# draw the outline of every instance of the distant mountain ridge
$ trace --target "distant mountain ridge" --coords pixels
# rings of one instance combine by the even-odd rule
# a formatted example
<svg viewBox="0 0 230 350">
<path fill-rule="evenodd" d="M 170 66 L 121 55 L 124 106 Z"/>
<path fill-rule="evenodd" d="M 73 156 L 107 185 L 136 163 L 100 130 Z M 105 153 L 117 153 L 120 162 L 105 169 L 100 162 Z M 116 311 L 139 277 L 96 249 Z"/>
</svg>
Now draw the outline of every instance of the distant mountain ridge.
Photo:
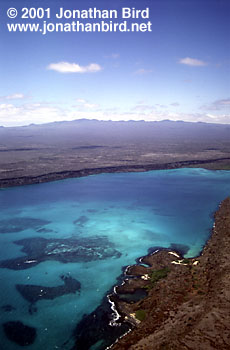
<svg viewBox="0 0 230 350">
<path fill-rule="evenodd" d="M 46 123 L 38 124 L 32 123 L 27 125 L 19 126 L 12 126 L 10 127 L 0 126 L 1 130 L 3 128 L 7 129 L 12 128 L 18 128 L 39 127 L 44 126 L 65 125 L 85 123 L 110 124 L 114 123 L 115 124 L 123 123 L 121 124 L 131 124 L 129 123 L 138 124 L 149 124 L 147 125 L 168 124 L 166 123 L 173 125 L 177 124 L 196 125 L 201 125 L 199 124 L 206 125 L 214 125 L 229 126 L 230 128 L 230 124 L 210 123 L 204 122 L 198 121 L 200 122 L 191 122 L 180 120 L 178 120 L 174 121 L 169 119 L 165 119 L 158 121 L 133 120 L 127 120 L 129 121 L 121 120 L 116 121 L 110 120 L 104 120 L 94 119 L 80 118 L 82 119 L 77 119 L 69 121 L 67 120 L 50 122 Z"/>
</svg>

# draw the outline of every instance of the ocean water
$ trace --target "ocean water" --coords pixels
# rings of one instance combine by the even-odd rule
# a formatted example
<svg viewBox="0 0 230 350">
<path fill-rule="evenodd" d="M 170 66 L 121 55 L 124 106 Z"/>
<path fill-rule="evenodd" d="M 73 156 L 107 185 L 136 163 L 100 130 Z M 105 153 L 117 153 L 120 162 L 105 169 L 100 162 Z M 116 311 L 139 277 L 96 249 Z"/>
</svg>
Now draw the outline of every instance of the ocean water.
<svg viewBox="0 0 230 350">
<path fill-rule="evenodd" d="M 6 334 L 6 325 L 18 328 L 18 332 L 27 334 L 29 338 L 19 340 L 31 343 L 25 347 L 31 350 L 73 349 L 75 343 L 76 327 L 84 315 L 90 315 L 101 303 L 103 298 L 117 282 L 117 277 L 121 275 L 123 267 L 134 263 L 137 258 L 148 253 L 149 248 L 158 246 L 165 247 L 175 246 L 185 252 L 185 257 L 192 257 L 199 254 L 210 234 L 213 223 L 213 214 L 222 200 L 230 195 L 230 171 L 210 171 L 202 169 L 177 169 L 135 173 L 103 174 L 42 184 L 17 187 L 0 190 L 0 324 L 0 350 L 17 350 L 23 348 Z M 95 345 L 91 344 L 89 349 L 104 349 L 99 335 Z M 18 323 L 8 323 L 18 321 L 27 326 L 31 327 L 29 331 L 21 330 Z"/>
</svg>

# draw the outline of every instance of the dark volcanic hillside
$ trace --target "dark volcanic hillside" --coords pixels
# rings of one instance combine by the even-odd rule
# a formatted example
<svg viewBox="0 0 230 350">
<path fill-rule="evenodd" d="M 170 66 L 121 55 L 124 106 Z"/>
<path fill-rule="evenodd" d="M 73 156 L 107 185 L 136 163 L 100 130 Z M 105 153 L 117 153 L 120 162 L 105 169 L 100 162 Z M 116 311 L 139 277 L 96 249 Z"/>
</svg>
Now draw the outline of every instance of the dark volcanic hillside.
<svg viewBox="0 0 230 350">
<path fill-rule="evenodd" d="M 207 243 L 200 257 L 191 259 L 180 260 L 166 251 L 162 251 L 144 258 L 142 262 L 152 267 L 148 268 L 153 271 L 164 268 L 168 268 L 169 273 L 150 287 L 147 298 L 132 304 L 119 301 L 120 312 L 124 312 L 126 316 L 136 322 L 136 328 L 131 332 L 114 344 L 111 350 L 224 350 L 230 350 L 230 280 L 229 276 L 230 268 L 229 252 L 230 238 L 230 198 L 226 198 L 215 215 L 215 225 L 210 239 Z M 131 283 L 127 284 L 129 289 L 133 288 L 141 280 L 140 275 L 151 272 L 142 266 L 133 265 L 130 269 L 132 275 L 139 276 L 139 280 L 132 279 Z M 145 316 L 139 323 L 134 317 L 139 309 Z M 122 284 L 123 292 L 125 287 Z"/>
<path fill-rule="evenodd" d="M 230 169 L 230 125 L 163 121 L 159 122 L 149 122 L 139 121 L 120 122 L 89 120 L 78 120 L 70 122 L 58 122 L 48 124 L 9 128 L 0 128 L 0 185 L 5 186 L 46 181 L 72 176 L 105 171 L 117 171 L 146 170 L 158 168 L 169 168 L 185 166 L 199 166 L 211 168 L 219 168 Z"/>
</svg>

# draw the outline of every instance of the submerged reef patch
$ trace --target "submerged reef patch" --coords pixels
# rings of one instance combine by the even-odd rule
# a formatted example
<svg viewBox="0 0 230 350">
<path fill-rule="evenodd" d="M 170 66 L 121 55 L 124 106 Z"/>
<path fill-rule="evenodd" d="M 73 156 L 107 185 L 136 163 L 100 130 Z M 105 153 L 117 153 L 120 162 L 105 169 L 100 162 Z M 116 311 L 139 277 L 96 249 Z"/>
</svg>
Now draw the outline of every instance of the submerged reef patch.
<svg viewBox="0 0 230 350">
<path fill-rule="evenodd" d="M 153 241 L 155 240 L 156 241 L 165 241 L 166 237 L 166 235 L 159 232 L 156 232 L 148 229 L 144 229 L 146 230 L 143 230 L 143 237 L 147 237 L 145 238 L 150 239 Z"/>
<path fill-rule="evenodd" d="M 17 270 L 27 269 L 47 260 L 55 260 L 63 263 L 80 262 L 86 262 L 105 259 L 110 257 L 117 258 L 121 256 L 120 252 L 114 248 L 114 244 L 107 239 L 109 238 L 102 236 L 78 239 L 69 238 L 65 239 L 47 239 L 40 237 L 27 238 L 25 239 L 14 241 L 15 244 L 23 246 L 22 251 L 27 254 L 26 256 L 0 261 L 0 268 L 7 268 Z"/>
<path fill-rule="evenodd" d="M 42 228 L 40 228 L 36 230 L 38 233 L 49 233 L 54 232 L 52 229 Z"/>
<path fill-rule="evenodd" d="M 83 215 L 84 216 L 81 216 L 73 222 L 75 225 L 78 225 L 82 227 L 83 226 L 89 221 L 89 218 L 88 217 Z"/>
<path fill-rule="evenodd" d="M 1 309 L 5 312 L 11 312 L 15 310 L 16 310 L 16 308 L 10 304 L 6 304 L 2 306 L 1 305 Z"/>
<path fill-rule="evenodd" d="M 188 245 L 176 243 L 171 243 L 170 245 L 170 249 L 174 251 L 176 251 L 181 255 L 183 256 L 188 253 L 188 252 L 190 248 Z"/>
<path fill-rule="evenodd" d="M 32 285 L 18 284 L 17 283 L 16 288 L 21 295 L 28 301 L 33 304 L 42 299 L 49 299 L 51 300 L 63 295 L 73 293 L 80 292 L 81 287 L 81 283 L 77 280 L 69 276 L 67 276 L 63 275 L 59 277 L 63 280 L 64 284 L 54 287 L 49 287 L 37 285 Z"/>
<path fill-rule="evenodd" d="M 10 219 L 0 220 L 0 234 L 3 234 L 20 232 L 27 229 L 35 229 L 37 230 L 43 228 L 41 227 L 50 223 L 50 221 L 34 218 L 29 217 L 25 217 L 19 218 L 21 217 L 17 218 L 14 218 Z"/>
<path fill-rule="evenodd" d="M 21 346 L 25 346 L 33 344 L 35 340 L 36 336 L 36 329 L 27 325 L 24 324 L 20 321 L 10 321 L 3 324 L 3 328 L 6 335 L 8 339 L 12 341 Z"/>
</svg>

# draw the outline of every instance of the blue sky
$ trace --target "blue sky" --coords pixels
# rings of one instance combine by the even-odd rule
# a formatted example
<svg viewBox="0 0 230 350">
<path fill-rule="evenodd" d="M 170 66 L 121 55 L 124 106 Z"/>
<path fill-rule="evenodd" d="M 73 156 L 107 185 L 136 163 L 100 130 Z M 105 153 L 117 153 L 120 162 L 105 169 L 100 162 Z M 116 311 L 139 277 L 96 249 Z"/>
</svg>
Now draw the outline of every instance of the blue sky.
<svg viewBox="0 0 230 350">
<path fill-rule="evenodd" d="M 84 0 L 40 1 L 2 0 L 0 7 L 0 60 L 1 64 L 0 73 L 1 84 L 0 89 L 0 125 L 9 126 L 84 118 L 106 120 L 163 120 L 163 119 L 225 123 L 230 123 L 230 0 Z M 42 25 L 44 19 L 19 19 L 23 7 L 39 7 L 50 8 L 51 18 L 46 22 L 71 22 L 75 19 L 56 20 L 55 16 L 61 6 L 66 9 L 87 9 L 94 7 L 105 10 L 116 9 L 120 17 L 114 22 L 122 22 L 121 9 L 127 7 L 143 10 L 149 8 L 150 14 L 149 19 L 129 19 L 127 23 L 151 21 L 151 32 L 111 32 L 107 33 L 89 32 L 51 32 L 44 35 L 40 32 L 8 32 L 7 23 L 38 23 Z M 17 8 L 19 15 L 14 19 L 7 18 L 6 12 L 9 7 Z M 101 21 L 99 19 L 79 20 L 84 23 Z"/>
</svg>

